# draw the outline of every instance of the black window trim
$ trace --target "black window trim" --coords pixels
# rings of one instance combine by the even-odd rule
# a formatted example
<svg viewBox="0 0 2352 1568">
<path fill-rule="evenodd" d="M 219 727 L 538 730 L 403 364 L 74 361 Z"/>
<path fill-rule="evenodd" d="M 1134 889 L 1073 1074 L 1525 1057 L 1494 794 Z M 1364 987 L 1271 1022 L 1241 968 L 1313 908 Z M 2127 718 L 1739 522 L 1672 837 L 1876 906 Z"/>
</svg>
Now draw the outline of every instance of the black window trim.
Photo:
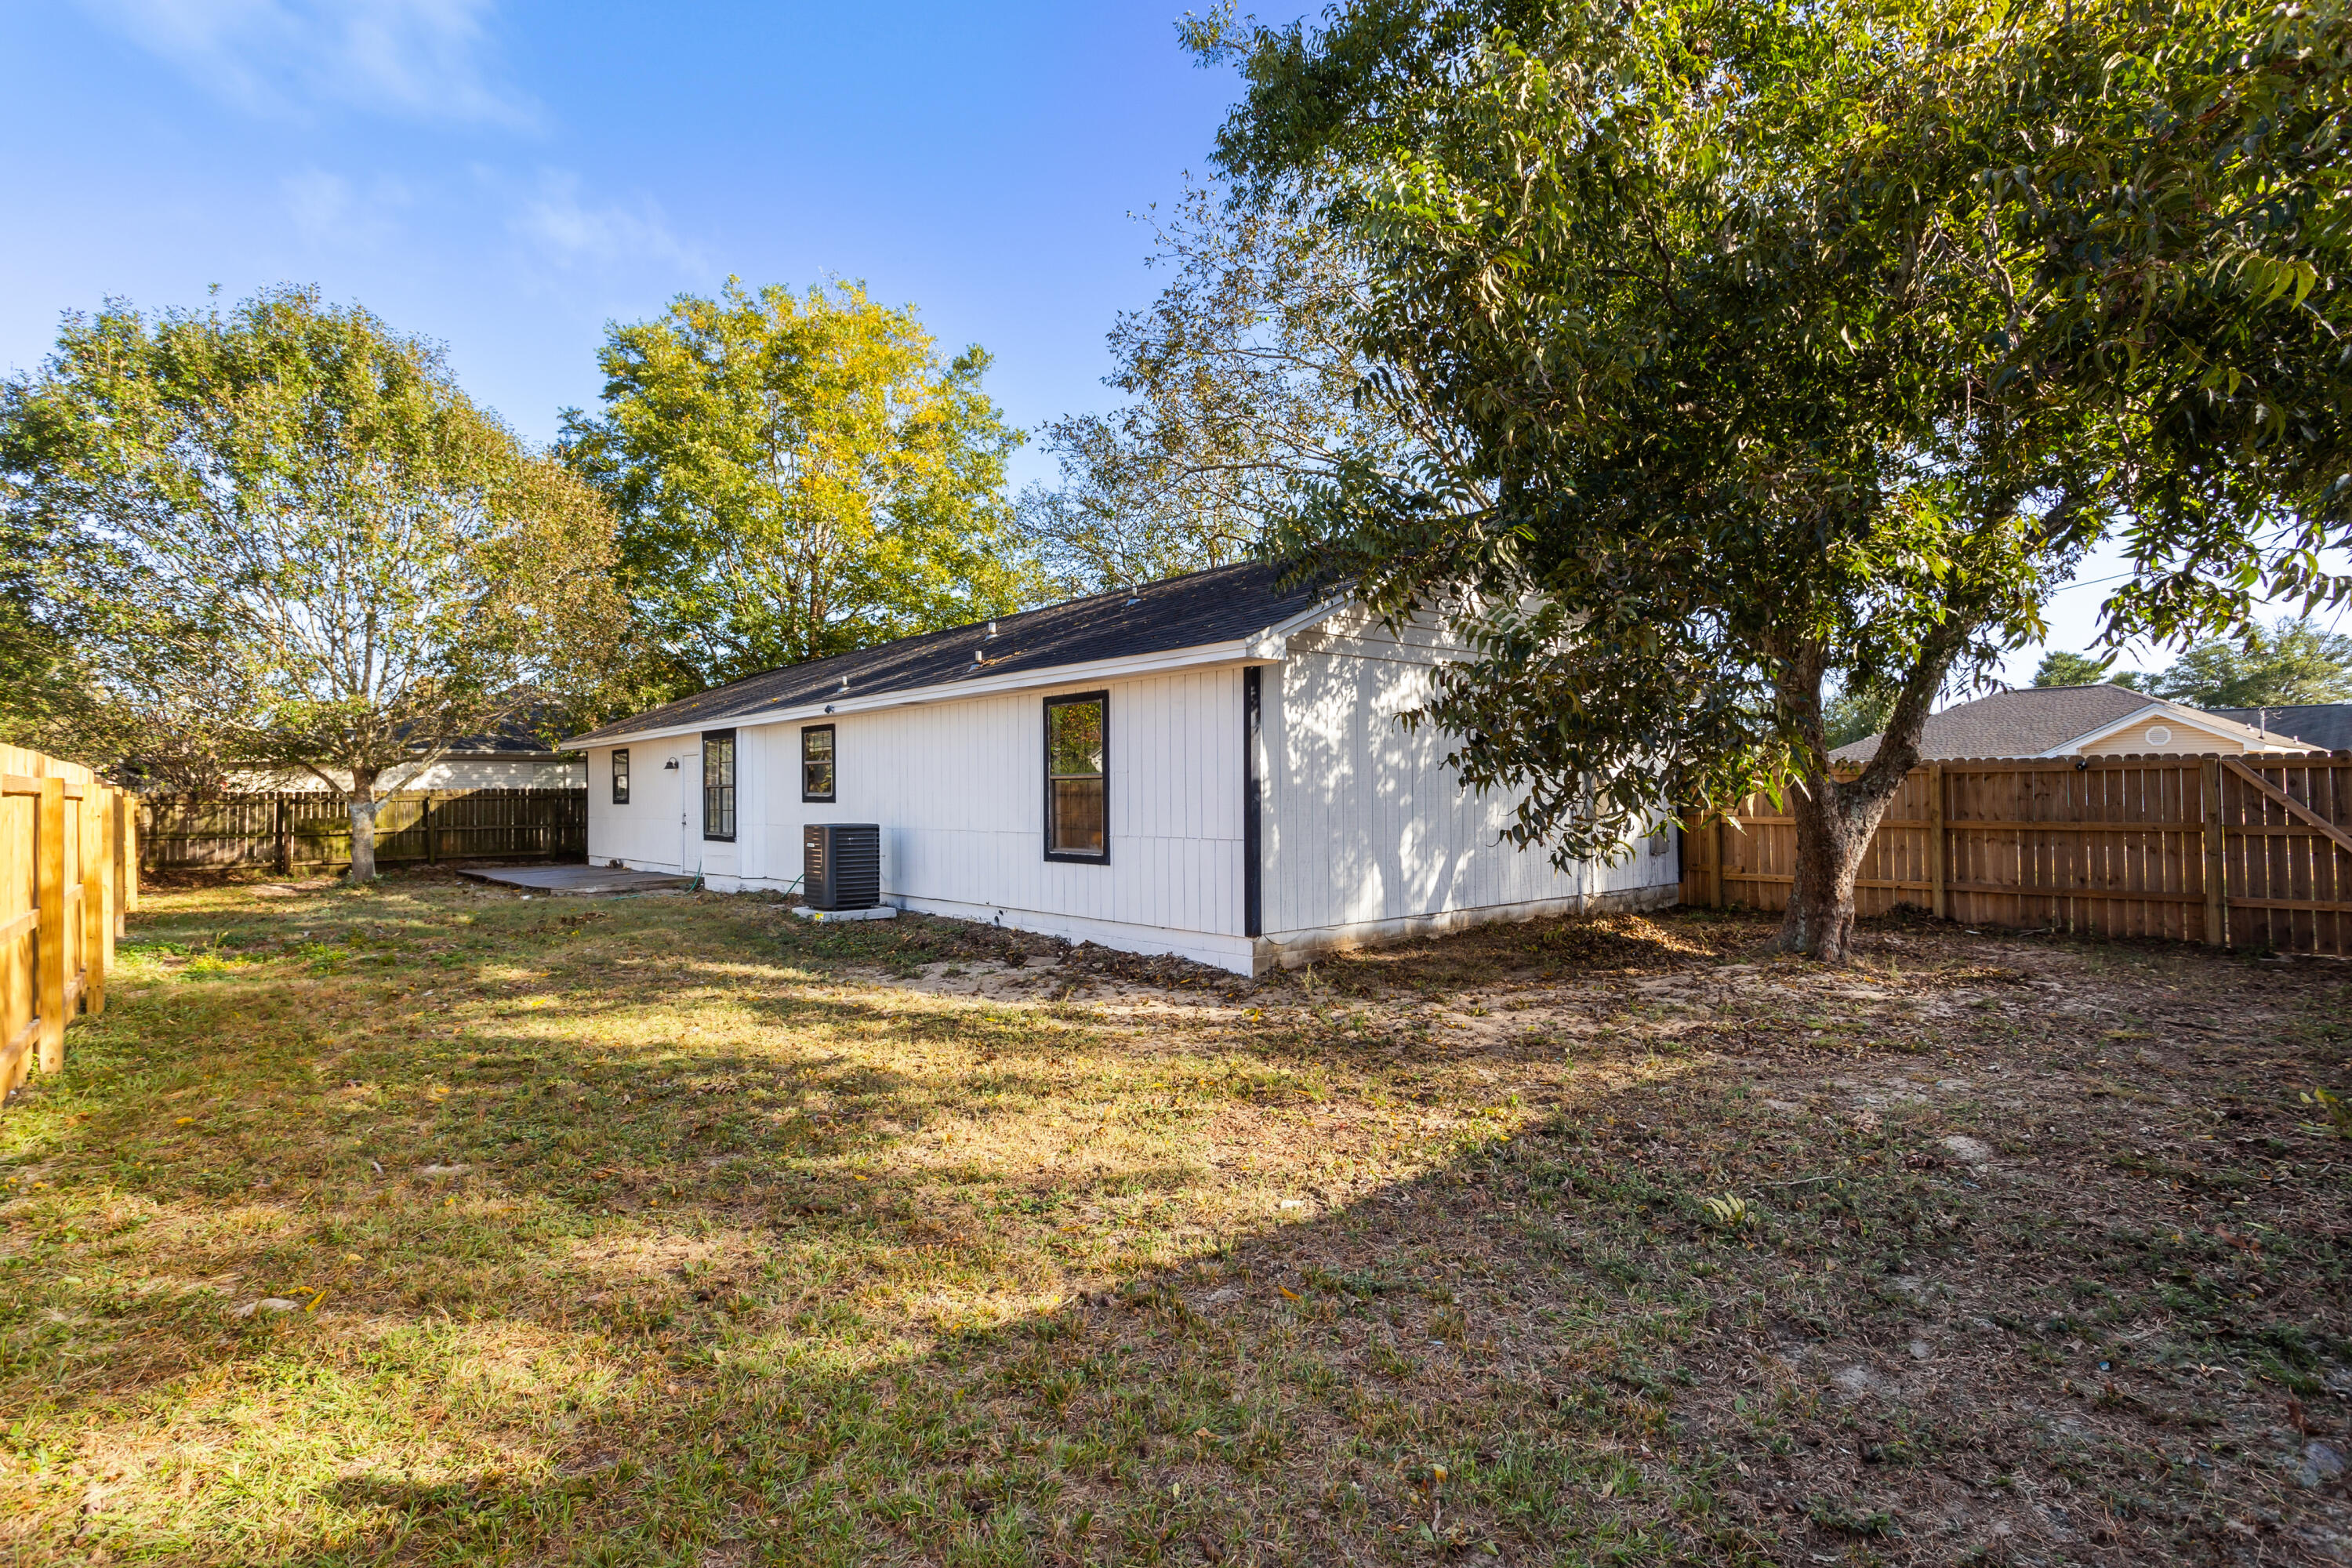
<svg viewBox="0 0 2352 1568">
<path fill-rule="evenodd" d="M 1108 689 L 1065 693 L 1045 698 L 1042 710 L 1041 742 L 1042 804 L 1041 840 L 1045 861 L 1097 866 L 1109 864 L 1112 837 L 1109 802 L 1110 752 Z M 1089 702 L 1100 704 L 1102 714 L 1102 775 L 1104 793 L 1103 850 L 1097 854 L 1057 850 L 1053 847 L 1052 710 L 1055 708 Z"/>
<path fill-rule="evenodd" d="M 629 747 L 614 748 L 608 760 L 611 781 L 611 804 L 617 805 L 630 805 L 631 784 L 631 760 Z"/>
<path fill-rule="evenodd" d="M 701 734 L 702 787 L 702 838 L 707 841 L 734 843 L 740 806 L 740 751 L 735 729 L 706 731 Z M 710 825 L 710 802 L 712 786 L 709 783 L 709 745 L 714 741 L 723 741 L 728 744 L 730 760 L 730 782 L 724 787 L 728 793 L 728 813 L 730 830 L 723 833 L 712 832 Z"/>
<path fill-rule="evenodd" d="M 801 798 L 803 803 L 835 804 L 837 799 L 839 743 L 836 724 L 830 722 L 817 724 L 804 724 L 800 727 L 801 743 Z M 833 737 L 830 762 L 834 789 L 821 795 L 811 793 L 807 786 L 808 768 L 807 736 L 821 730 Z"/>
</svg>

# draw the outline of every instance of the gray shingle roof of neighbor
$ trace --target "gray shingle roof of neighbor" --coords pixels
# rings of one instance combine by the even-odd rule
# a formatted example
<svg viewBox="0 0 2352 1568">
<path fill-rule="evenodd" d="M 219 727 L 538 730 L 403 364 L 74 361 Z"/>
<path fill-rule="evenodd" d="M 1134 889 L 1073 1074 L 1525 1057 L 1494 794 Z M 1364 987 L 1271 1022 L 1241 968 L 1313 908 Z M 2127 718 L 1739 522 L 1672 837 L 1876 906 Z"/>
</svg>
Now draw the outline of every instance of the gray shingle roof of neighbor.
<svg viewBox="0 0 2352 1568">
<path fill-rule="evenodd" d="M 2352 750 L 2352 703 L 2273 706 L 2266 709 L 2215 708 L 2208 712 L 2300 742 L 2315 749 L 2329 751 Z"/>
<path fill-rule="evenodd" d="M 2157 700 L 2147 694 L 2105 683 L 2096 685 L 2021 689 L 1997 693 L 1932 714 L 1925 723 L 1920 750 L 1921 761 L 2038 756 L 2098 727 L 2119 721 Z M 1832 761 L 1865 763 L 1875 754 L 1880 737 L 1874 735 L 1832 751 Z"/>
<path fill-rule="evenodd" d="M 569 746 L 594 745 L 648 731 L 719 726 L 762 713 L 816 704 L 837 694 L 845 677 L 853 699 L 936 687 L 967 679 L 1079 665 L 1242 639 L 1304 613 L 1335 595 L 1331 583 L 1283 586 L 1281 566 L 1244 562 L 997 618 L 992 640 L 984 622 L 908 637 L 865 649 L 772 669 L 602 726 L 566 741 Z M 986 652 L 986 665 L 974 664 L 975 650 Z"/>
<path fill-rule="evenodd" d="M 490 731 L 452 740 L 441 752 L 444 757 L 461 758 L 551 756 L 565 754 L 547 738 L 550 732 L 560 732 L 563 713 L 552 700 L 535 699 L 504 719 Z M 418 742 L 412 750 L 425 750 L 425 742 Z"/>
<path fill-rule="evenodd" d="M 493 731 L 452 742 L 446 754 L 463 756 L 556 755 L 559 750 L 546 739 L 546 733 L 562 717 L 551 703 L 536 703 L 509 717 Z"/>
</svg>

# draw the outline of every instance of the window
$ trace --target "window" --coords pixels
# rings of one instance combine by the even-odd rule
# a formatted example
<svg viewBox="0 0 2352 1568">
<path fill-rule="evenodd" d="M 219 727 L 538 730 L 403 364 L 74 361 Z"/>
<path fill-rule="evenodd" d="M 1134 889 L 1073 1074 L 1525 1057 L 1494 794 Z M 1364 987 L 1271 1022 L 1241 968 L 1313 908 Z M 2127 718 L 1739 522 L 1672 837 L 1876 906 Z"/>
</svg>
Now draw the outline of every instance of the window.
<svg viewBox="0 0 2352 1568">
<path fill-rule="evenodd" d="M 802 799 L 805 802 L 833 802 L 835 797 L 835 727 L 831 724 L 805 726 L 801 731 L 803 784 Z"/>
<path fill-rule="evenodd" d="M 703 735 L 703 836 L 706 839 L 732 841 L 736 833 L 736 735 L 732 730 L 707 732 Z"/>
<path fill-rule="evenodd" d="M 1045 703 L 1045 858 L 1101 862 L 1107 861 L 1107 692 L 1048 699 Z"/>
<path fill-rule="evenodd" d="M 627 805 L 630 798 L 629 752 L 626 748 L 614 750 L 611 756 L 612 803 L 615 805 Z"/>
</svg>

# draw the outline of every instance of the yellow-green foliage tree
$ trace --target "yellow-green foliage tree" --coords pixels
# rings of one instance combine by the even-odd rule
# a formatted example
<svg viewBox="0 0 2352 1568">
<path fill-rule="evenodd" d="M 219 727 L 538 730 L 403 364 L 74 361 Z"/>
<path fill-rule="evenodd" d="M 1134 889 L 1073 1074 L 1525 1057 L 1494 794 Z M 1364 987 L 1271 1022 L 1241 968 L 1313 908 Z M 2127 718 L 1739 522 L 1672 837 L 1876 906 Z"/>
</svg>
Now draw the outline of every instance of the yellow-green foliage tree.
<svg viewBox="0 0 2352 1568">
<path fill-rule="evenodd" d="M 612 326 L 599 359 L 606 379 L 601 413 L 566 412 L 564 447 L 575 467 L 605 492 L 621 514 L 621 574 L 661 686 L 677 695 L 759 671 L 1019 608 L 1039 580 L 1013 542 L 1004 461 L 1020 439 L 980 385 L 990 357 L 975 345 L 944 363 L 912 310 L 880 306 L 852 284 L 799 293 L 776 285 L 752 291 L 731 280 L 717 299 L 681 296 L 656 320 Z"/>
<path fill-rule="evenodd" d="M 464 395 L 435 344 L 398 334 L 362 309 L 331 306 L 312 289 L 283 287 L 223 310 L 142 314 L 125 305 L 67 320 L 55 353 L 39 370 L 0 383 L 0 466 L 7 538 L 35 562 L 26 603 L 98 718 L 153 756 L 307 772 L 349 805 L 353 880 L 372 879 L 379 787 L 395 788 L 456 742 L 575 699 L 592 708 L 605 651 L 616 635 L 610 515 L 594 493 Z"/>
</svg>

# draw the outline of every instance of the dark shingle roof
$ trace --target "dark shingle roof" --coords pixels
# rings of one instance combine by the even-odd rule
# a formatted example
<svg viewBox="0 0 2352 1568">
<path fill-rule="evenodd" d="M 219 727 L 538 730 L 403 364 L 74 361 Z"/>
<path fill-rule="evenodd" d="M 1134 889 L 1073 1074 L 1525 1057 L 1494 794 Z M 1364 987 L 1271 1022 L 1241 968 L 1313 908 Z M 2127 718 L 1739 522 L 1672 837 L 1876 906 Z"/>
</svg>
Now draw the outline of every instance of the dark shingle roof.
<svg viewBox="0 0 2352 1568">
<path fill-rule="evenodd" d="M 551 731 L 561 733 L 562 713 L 551 702 L 540 701 L 508 717 L 494 731 L 452 741 L 445 755 L 473 756 L 554 755 L 558 750 L 546 737 Z"/>
<path fill-rule="evenodd" d="M 2217 715 L 2303 742 L 2317 750 L 2335 751 L 2352 749 L 2352 703 L 2274 706 L 2264 710 L 2228 708 L 2209 710 Z"/>
<path fill-rule="evenodd" d="M 1931 715 L 1924 727 L 1920 752 L 1921 761 L 2037 756 L 2100 727 L 2121 721 L 2156 700 L 2148 695 L 2110 684 L 2027 689 L 2001 691 Z M 1875 753 L 1879 737 L 1874 735 L 1833 751 L 1832 760 L 1865 764 Z"/>
<path fill-rule="evenodd" d="M 998 618 L 998 637 L 989 639 L 982 623 L 913 637 L 862 650 L 769 670 L 605 725 L 569 740 L 567 745 L 593 745 L 649 731 L 714 725 L 821 702 L 836 695 L 845 676 L 853 699 L 1241 639 L 1299 615 L 1333 595 L 1331 584 L 1282 587 L 1279 566 L 1246 562 Z M 987 664 L 974 664 L 974 650 L 985 651 Z"/>
<path fill-rule="evenodd" d="M 548 756 L 564 754 L 547 737 L 563 731 L 565 712 L 552 700 L 533 697 L 526 705 L 499 721 L 492 731 L 452 740 L 437 752 L 444 757 L 501 757 Z M 410 748 L 420 752 L 431 748 L 422 741 Z"/>
</svg>

